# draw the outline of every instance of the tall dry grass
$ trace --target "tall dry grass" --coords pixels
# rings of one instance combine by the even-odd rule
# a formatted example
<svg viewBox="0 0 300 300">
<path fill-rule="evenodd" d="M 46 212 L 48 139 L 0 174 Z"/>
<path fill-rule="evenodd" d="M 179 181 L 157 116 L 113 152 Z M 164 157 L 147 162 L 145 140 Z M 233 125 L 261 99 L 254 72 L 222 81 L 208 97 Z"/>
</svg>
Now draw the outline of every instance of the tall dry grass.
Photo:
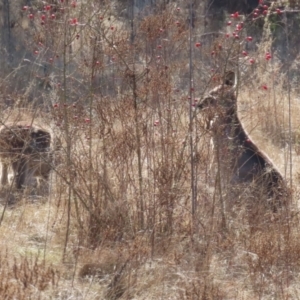
<svg viewBox="0 0 300 300">
<path fill-rule="evenodd" d="M 293 206 L 274 213 L 261 204 L 260 191 L 228 186 L 229 172 L 218 181 L 218 168 L 213 158 L 210 135 L 199 112 L 189 118 L 190 99 L 193 105 L 212 88 L 220 83 L 225 70 L 233 68 L 241 71 L 238 97 L 240 118 L 255 141 L 277 164 L 282 172 L 288 174 L 287 142 L 298 146 L 298 121 L 296 113 L 292 115 L 293 137 L 288 139 L 287 102 L 284 86 L 268 84 L 268 91 L 261 88 L 270 78 L 255 76 L 263 73 L 242 57 L 243 43 L 223 35 L 202 35 L 201 21 L 192 38 L 193 78 L 189 78 L 189 64 L 187 11 L 170 5 L 165 9 L 136 21 L 134 33 L 108 3 L 77 3 L 76 8 L 65 2 L 61 2 L 55 20 L 48 19 L 43 26 L 37 18 L 28 35 L 45 45 L 40 47 L 34 62 L 46 65 L 50 71 L 47 77 L 28 83 L 25 95 L 7 93 L 1 96 L 4 107 L 6 99 L 13 96 L 15 106 L 2 110 L 1 121 L 22 119 L 21 112 L 28 119 L 46 124 L 61 141 L 61 149 L 56 157 L 48 195 L 22 194 L 15 205 L 6 209 L 0 229 L 2 243 L 0 271 L 3 287 L 0 291 L 1 297 L 11 299 L 134 299 L 280 299 L 298 298 L 299 238 L 297 204 L 297 191 L 294 185 Z M 196 190 L 195 214 L 192 215 L 192 180 Z M 27 105 L 26 99 L 35 90 L 37 95 L 31 105 Z M 49 83 L 49 89 L 43 90 L 39 83 L 42 79 Z M 295 179 L 297 175 L 296 150 L 293 154 Z M 32 64 L 31 73 L 39 73 L 39 66 Z M 3 85 L 10 83 L 8 77 L 1 80 Z M 189 91 L 189 81 L 193 79 L 193 90 Z M 292 104 L 296 111 L 298 103 L 294 99 Z M 195 172 L 191 179 L 191 165 Z M 201 39 L 202 47 L 195 45 Z"/>
</svg>

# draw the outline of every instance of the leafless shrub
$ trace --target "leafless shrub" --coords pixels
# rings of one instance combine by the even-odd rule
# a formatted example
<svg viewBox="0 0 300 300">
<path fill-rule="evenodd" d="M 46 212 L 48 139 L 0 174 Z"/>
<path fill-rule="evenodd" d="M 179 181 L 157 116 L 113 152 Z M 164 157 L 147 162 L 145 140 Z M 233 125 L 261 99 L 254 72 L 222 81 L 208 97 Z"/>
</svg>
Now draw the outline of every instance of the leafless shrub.
<svg viewBox="0 0 300 300">
<path fill-rule="evenodd" d="M 57 286 L 60 279 L 59 272 L 54 268 L 50 266 L 47 267 L 43 264 L 39 263 L 37 258 L 26 258 L 22 257 L 19 259 L 15 258 L 13 263 L 9 263 L 6 256 L 1 256 L 0 261 L 0 275 L 1 279 L 0 290 L 0 294 L 3 299 L 9 299 L 13 298 L 24 299 L 28 299 L 28 297 L 36 297 L 51 288 L 55 289 Z"/>
</svg>

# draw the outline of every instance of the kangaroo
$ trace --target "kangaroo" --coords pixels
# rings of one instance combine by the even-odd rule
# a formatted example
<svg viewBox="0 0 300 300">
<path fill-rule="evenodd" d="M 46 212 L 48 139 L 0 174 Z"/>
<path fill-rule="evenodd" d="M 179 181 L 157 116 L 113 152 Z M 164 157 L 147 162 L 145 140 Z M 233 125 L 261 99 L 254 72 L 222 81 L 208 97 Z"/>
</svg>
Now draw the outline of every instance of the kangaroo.
<svg viewBox="0 0 300 300">
<path fill-rule="evenodd" d="M 16 123 L 3 125 L 0 129 L 0 159 L 2 166 L 2 174 L 1 181 L 2 187 L 8 183 L 8 170 L 10 166 L 13 171 L 15 186 L 18 189 L 22 189 L 29 181 L 31 176 L 40 177 L 48 181 L 50 175 L 52 158 L 51 145 L 51 134 L 46 130 L 39 127 L 34 124 L 30 125 L 26 125 L 20 121 Z"/>
<path fill-rule="evenodd" d="M 206 124 L 212 135 L 214 148 L 218 150 L 218 154 L 222 162 L 227 170 L 223 171 L 224 175 L 231 174 L 229 180 L 231 184 L 242 183 L 254 183 L 265 189 L 269 197 L 279 196 L 287 191 L 286 183 L 282 175 L 268 156 L 254 143 L 249 135 L 244 128 L 238 116 L 237 109 L 237 100 L 235 95 L 234 76 L 234 72 L 230 71 L 225 74 L 223 84 L 213 89 L 203 100 L 199 102 L 197 106 L 207 117 Z"/>
</svg>

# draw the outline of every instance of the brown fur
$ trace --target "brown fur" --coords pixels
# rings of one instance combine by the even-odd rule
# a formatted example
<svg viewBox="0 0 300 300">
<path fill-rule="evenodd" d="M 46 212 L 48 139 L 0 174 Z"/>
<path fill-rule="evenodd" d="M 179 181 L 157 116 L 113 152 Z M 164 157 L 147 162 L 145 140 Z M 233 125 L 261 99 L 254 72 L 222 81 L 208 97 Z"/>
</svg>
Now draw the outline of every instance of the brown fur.
<svg viewBox="0 0 300 300">
<path fill-rule="evenodd" d="M 26 124 L 23 122 L 15 122 L 17 123 L 3 125 L 0 129 L 0 158 L 2 165 L 2 173 L 1 184 L 5 186 L 8 182 L 8 169 L 11 165 L 13 171 L 16 188 L 20 189 L 25 186 L 31 176 L 36 176 L 41 177 L 46 180 L 48 180 L 51 169 L 50 165 L 51 163 L 51 136 L 50 132 L 35 125 Z"/>
<path fill-rule="evenodd" d="M 237 100 L 235 94 L 235 89 L 233 86 L 233 72 L 231 72 L 229 77 L 225 74 L 223 84 L 210 91 L 209 95 L 198 104 L 198 108 L 205 112 L 208 119 L 209 128 L 212 134 L 213 144 L 218 151 L 221 163 L 224 167 L 223 176 L 227 178 L 231 171 L 230 180 L 232 184 L 249 182 L 254 183 L 258 186 L 266 188 L 267 195 L 276 198 L 281 195 L 287 195 L 288 190 L 283 176 L 275 166 L 271 160 L 253 141 L 243 126 L 238 116 L 237 109 Z"/>
</svg>

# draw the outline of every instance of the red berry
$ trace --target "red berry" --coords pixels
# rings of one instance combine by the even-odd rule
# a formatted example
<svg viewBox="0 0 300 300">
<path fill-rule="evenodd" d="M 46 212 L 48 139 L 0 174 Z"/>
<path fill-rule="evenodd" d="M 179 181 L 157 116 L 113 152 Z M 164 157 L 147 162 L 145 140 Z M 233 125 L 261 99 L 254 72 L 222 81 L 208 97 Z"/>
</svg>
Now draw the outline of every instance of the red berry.
<svg viewBox="0 0 300 300">
<path fill-rule="evenodd" d="M 265 57 L 268 62 L 272 57 L 271 55 L 270 55 L 266 55 L 266 57 Z"/>
<path fill-rule="evenodd" d="M 35 55 L 38 55 L 39 52 L 36 50 L 34 52 Z"/>
<path fill-rule="evenodd" d="M 268 90 L 268 87 L 265 85 L 264 85 L 261 87 L 265 90 Z"/>
<path fill-rule="evenodd" d="M 55 14 L 51 14 L 51 19 L 55 19 L 56 18 Z"/>
<path fill-rule="evenodd" d="M 175 8 L 178 10 L 176 11 L 180 11 L 180 8 L 179 7 Z"/>
<path fill-rule="evenodd" d="M 222 49 L 222 45 L 220 44 L 219 43 L 218 47 L 221 51 Z"/>
<path fill-rule="evenodd" d="M 48 11 L 52 10 L 51 9 L 51 7 L 52 6 L 49 5 L 45 6 L 45 10 Z"/>
<path fill-rule="evenodd" d="M 80 35 L 78 33 L 76 36 L 76 39 L 79 39 L 80 37 Z"/>
<path fill-rule="evenodd" d="M 32 19 L 34 18 L 34 15 L 33 14 L 29 14 L 29 18 Z"/>
<path fill-rule="evenodd" d="M 212 51 L 211 54 L 211 56 L 214 56 L 215 55 L 215 51 Z"/>
<path fill-rule="evenodd" d="M 227 37 L 225 38 L 227 38 L 231 37 L 230 36 L 229 32 L 228 34 L 227 32 L 225 36 Z"/>
<path fill-rule="evenodd" d="M 76 8 L 77 4 L 75 1 L 72 1 L 71 6 L 74 8 Z"/>
<path fill-rule="evenodd" d="M 242 51 L 242 53 L 244 56 L 248 56 L 248 53 L 246 51 Z"/>
<path fill-rule="evenodd" d="M 59 105 L 56 103 L 53 105 L 54 108 L 58 108 Z"/>
<path fill-rule="evenodd" d="M 23 9 L 25 12 L 28 8 L 28 6 L 23 6 L 22 10 Z"/>
<path fill-rule="evenodd" d="M 194 45 L 198 48 L 202 45 L 200 44 L 202 43 L 198 42 Z"/>
<path fill-rule="evenodd" d="M 229 21 L 227 22 L 227 26 L 229 26 L 233 23 L 230 21 Z"/>
<path fill-rule="evenodd" d="M 259 16 L 257 15 L 259 14 L 255 12 L 253 15 L 255 17 Z"/>
<path fill-rule="evenodd" d="M 280 15 L 282 12 L 280 9 L 276 9 L 277 14 Z"/>
<path fill-rule="evenodd" d="M 268 11 L 266 10 L 264 10 L 263 13 L 263 15 L 267 15 Z"/>
<path fill-rule="evenodd" d="M 53 58 L 49 58 L 49 62 L 52 63 L 53 62 Z"/>
<path fill-rule="evenodd" d="M 270 60 L 272 57 L 270 53 L 268 51 L 265 55 L 265 59 L 268 60 Z"/>
<path fill-rule="evenodd" d="M 157 46 L 158 49 L 162 49 L 162 46 L 160 45 Z"/>
<path fill-rule="evenodd" d="M 263 9 L 266 10 L 268 10 L 268 6 L 267 5 L 263 5 Z"/>
<path fill-rule="evenodd" d="M 245 39 L 248 41 L 252 41 L 254 39 L 250 36 L 249 36 Z"/>
<path fill-rule="evenodd" d="M 70 24 L 73 25 L 79 24 L 78 23 L 78 22 L 77 18 L 74 18 L 70 20 Z"/>
<path fill-rule="evenodd" d="M 250 64 L 254 64 L 255 62 L 256 61 L 252 58 L 249 60 Z"/>
<path fill-rule="evenodd" d="M 86 118 L 85 121 L 85 123 L 90 123 L 90 119 Z"/>
<path fill-rule="evenodd" d="M 181 22 L 177 21 L 174 23 L 178 26 L 181 24 L 179 23 Z"/>
<path fill-rule="evenodd" d="M 45 15 L 41 15 L 41 19 L 44 20 L 46 19 L 46 16 Z"/>
<path fill-rule="evenodd" d="M 114 30 L 114 26 L 111 26 L 110 29 L 113 30 Z"/>
</svg>

